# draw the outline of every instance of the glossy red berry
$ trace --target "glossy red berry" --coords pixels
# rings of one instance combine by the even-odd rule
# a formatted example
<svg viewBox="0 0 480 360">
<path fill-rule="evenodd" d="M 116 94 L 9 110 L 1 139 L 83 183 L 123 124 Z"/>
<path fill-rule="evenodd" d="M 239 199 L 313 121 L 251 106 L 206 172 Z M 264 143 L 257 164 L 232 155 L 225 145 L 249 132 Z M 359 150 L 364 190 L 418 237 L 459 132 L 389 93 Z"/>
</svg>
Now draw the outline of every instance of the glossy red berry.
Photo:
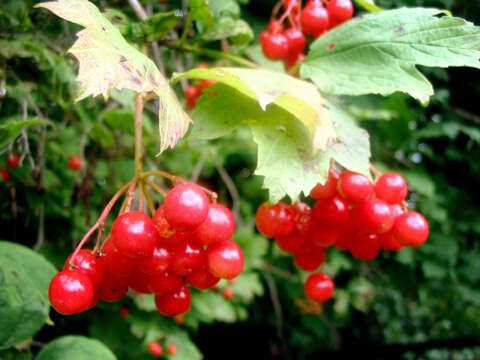
<svg viewBox="0 0 480 360">
<path fill-rule="evenodd" d="M 0 169 L 0 175 L 2 178 L 4 182 L 5 182 L 9 181 L 11 177 L 9 172 L 8 171 L 4 169 Z"/>
<path fill-rule="evenodd" d="M 209 206 L 208 214 L 204 222 L 196 229 L 194 234 L 196 239 L 199 243 L 207 246 L 213 243 L 225 240 L 229 240 L 233 235 L 235 228 L 235 220 L 231 211 L 226 207 L 217 203 L 211 203 Z"/>
<path fill-rule="evenodd" d="M 234 297 L 234 293 L 233 289 L 229 288 L 225 288 L 222 293 L 223 293 L 223 296 L 227 299 L 232 299 Z"/>
<path fill-rule="evenodd" d="M 199 92 L 201 93 L 203 90 L 209 87 L 218 83 L 217 81 L 209 79 L 203 79 L 199 84 L 197 87 Z"/>
<path fill-rule="evenodd" d="M 297 63 L 302 61 L 304 60 L 306 56 L 302 53 L 297 53 L 299 54 L 295 54 L 288 57 L 284 60 L 284 67 L 286 72 L 289 72 Z M 293 75 L 298 77 L 299 76 L 299 72 L 297 72 Z"/>
<path fill-rule="evenodd" d="M 209 201 L 203 189 L 197 185 L 192 183 L 185 183 L 174 187 L 167 195 L 163 205 L 165 218 L 170 225 L 177 230 L 182 231 L 192 230 L 200 225 L 207 218 L 209 207 Z"/>
<path fill-rule="evenodd" d="M 377 197 L 389 203 L 394 204 L 402 202 L 406 197 L 408 193 L 408 186 L 406 180 L 400 175 L 396 173 L 391 172 L 382 175 L 377 181 L 375 185 L 375 193 Z"/>
<path fill-rule="evenodd" d="M 381 248 L 385 250 L 392 251 L 397 251 L 403 248 L 403 245 L 397 241 L 393 234 L 389 233 L 383 234 L 378 235 L 378 236 L 380 243 Z"/>
<path fill-rule="evenodd" d="M 393 233 L 398 242 L 399 242 L 405 246 L 409 246 L 414 247 L 422 245 L 427 239 L 429 234 L 429 226 L 427 221 L 423 215 L 417 212 L 413 211 L 407 211 L 396 219 L 393 229 Z"/>
<path fill-rule="evenodd" d="M 200 94 L 200 92 L 198 88 L 194 85 L 188 85 L 184 91 L 184 95 L 187 100 L 195 100 Z"/>
<path fill-rule="evenodd" d="M 266 57 L 271 60 L 277 60 L 284 59 L 288 57 L 290 52 L 289 46 L 289 42 L 285 35 L 278 33 L 280 34 L 268 34 L 264 38 L 262 45 L 262 50 L 265 56 Z"/>
<path fill-rule="evenodd" d="M 177 245 L 172 248 L 173 254 L 170 269 L 180 275 L 188 275 L 192 270 L 201 265 L 203 261 L 204 251 L 202 246 L 196 242 L 192 241 L 188 241 Z"/>
<path fill-rule="evenodd" d="M 380 250 L 380 241 L 378 235 L 372 234 L 367 235 L 357 235 L 352 244 L 350 248 L 351 255 L 357 258 L 363 260 L 373 260 L 379 254 Z"/>
<path fill-rule="evenodd" d="M 282 202 L 278 202 L 276 205 L 267 206 L 264 202 L 258 209 L 256 213 L 256 226 L 260 233 L 267 237 L 272 238 L 279 236 L 285 236 L 293 232 L 295 228 L 295 214 L 289 206 Z"/>
<path fill-rule="evenodd" d="M 75 258 L 73 263 L 73 267 L 70 266 L 70 264 L 73 254 L 69 256 L 64 264 L 63 270 L 75 270 L 83 273 L 89 276 L 92 282 L 92 284 L 96 289 L 102 281 L 104 274 L 104 265 L 103 261 L 99 258 L 95 252 L 85 249 L 81 249 L 77 254 Z"/>
<path fill-rule="evenodd" d="M 20 160 L 19 156 L 18 155 L 14 153 L 10 153 L 7 157 L 6 162 L 7 166 L 11 167 L 9 168 L 14 168 L 18 167 Z"/>
<path fill-rule="evenodd" d="M 167 270 L 170 265 L 172 258 L 172 250 L 165 245 L 157 244 L 154 249 L 151 255 L 145 258 L 142 258 L 137 261 L 137 266 L 140 271 L 148 275 L 152 276 L 161 274 Z"/>
<path fill-rule="evenodd" d="M 302 202 L 298 202 L 290 206 L 295 215 L 296 231 L 302 234 L 307 234 L 310 228 L 311 224 L 311 209 L 309 205 Z"/>
<path fill-rule="evenodd" d="M 152 219 L 142 212 L 136 211 L 130 211 L 118 216 L 113 223 L 111 232 L 115 245 L 120 252 L 127 257 L 136 258 L 147 257 L 151 255 L 158 239 L 159 238 L 157 229 Z"/>
<path fill-rule="evenodd" d="M 298 232 L 292 232 L 294 233 L 288 235 L 275 238 L 275 241 L 279 248 L 286 252 L 290 253 L 294 253 L 300 249 L 303 245 L 304 244 L 307 236 Z"/>
<path fill-rule="evenodd" d="M 301 269 L 305 271 L 311 272 L 317 270 L 320 265 L 325 261 L 325 249 L 309 244 L 309 245 L 301 247 L 298 251 L 294 253 L 294 261 L 297 266 Z"/>
<path fill-rule="evenodd" d="M 341 232 L 340 228 L 327 225 L 323 223 L 313 224 L 308 234 L 309 241 L 315 245 L 321 247 L 329 247 L 335 244 Z"/>
<path fill-rule="evenodd" d="M 136 271 L 132 276 L 128 278 L 128 282 L 129 288 L 130 288 L 137 293 L 142 294 L 151 294 L 153 290 L 150 290 L 149 283 L 150 276 L 139 271 Z"/>
<path fill-rule="evenodd" d="M 119 309 L 119 316 L 122 318 L 127 318 L 129 314 L 129 309 L 125 307 L 123 307 Z"/>
<path fill-rule="evenodd" d="M 284 25 L 283 24 L 280 20 L 276 19 L 272 19 L 268 24 L 267 28 L 269 33 L 272 34 L 278 34 L 282 33 L 284 29 Z"/>
<path fill-rule="evenodd" d="M 161 357 L 163 353 L 163 348 L 161 344 L 156 341 L 149 343 L 147 348 L 150 354 L 155 357 Z"/>
<path fill-rule="evenodd" d="M 172 292 L 182 286 L 183 282 L 183 278 L 179 275 L 170 271 L 168 271 L 158 275 L 148 277 L 148 289 L 152 292 L 158 295 L 161 295 Z"/>
<path fill-rule="evenodd" d="M 160 237 L 160 241 L 164 243 L 168 239 L 175 235 L 176 231 L 167 221 L 165 217 L 165 213 L 164 208 L 163 206 L 160 206 L 156 211 L 153 216 L 152 219 L 156 226 Z"/>
<path fill-rule="evenodd" d="M 190 110 L 195 108 L 196 106 L 196 99 L 187 99 L 186 104 L 186 109 Z"/>
<path fill-rule="evenodd" d="M 129 276 L 133 274 L 136 268 L 136 266 L 132 259 L 125 257 L 117 248 L 112 238 L 110 236 L 105 242 L 102 247 L 101 252 L 103 256 L 100 258 L 104 265 L 105 271 L 118 277 L 124 277 Z"/>
<path fill-rule="evenodd" d="M 285 12 L 289 11 L 292 13 L 297 13 L 299 9 L 300 5 L 298 0 L 284 0 L 282 5 Z"/>
<path fill-rule="evenodd" d="M 344 198 L 355 203 L 366 200 L 372 198 L 373 194 L 373 185 L 371 181 L 365 176 L 361 174 L 346 170 L 341 173 L 337 183 L 337 189 L 340 195 Z"/>
<path fill-rule="evenodd" d="M 337 195 L 333 197 L 323 200 L 317 201 L 312 211 L 312 221 L 315 223 L 322 223 L 332 227 L 341 227 L 346 225 L 349 219 L 349 211 L 348 204 L 346 200 Z"/>
<path fill-rule="evenodd" d="M 330 0 L 327 5 L 327 9 L 331 22 L 336 24 L 340 24 L 348 20 L 353 17 L 354 9 L 351 0 Z"/>
<path fill-rule="evenodd" d="M 317 37 L 328 29 L 329 25 L 329 15 L 326 9 L 318 2 L 312 2 L 307 4 L 301 12 L 300 18 L 302 30 L 305 34 Z"/>
<path fill-rule="evenodd" d="M 244 258 L 242 250 L 238 244 L 230 240 L 215 243 L 206 250 L 205 260 L 208 271 L 216 277 L 220 278 L 229 279 L 234 278 L 242 272 L 244 264 Z"/>
<path fill-rule="evenodd" d="M 328 177 L 324 185 L 320 184 L 320 183 L 315 186 L 310 192 L 310 197 L 316 200 L 321 200 L 325 199 L 330 198 L 337 194 L 337 182 L 339 177 L 339 173 L 336 170 L 332 169 L 329 173 Z"/>
<path fill-rule="evenodd" d="M 81 272 L 73 270 L 63 270 L 56 274 L 50 282 L 49 291 L 49 297 L 51 304 L 56 311 L 64 315 L 69 315 L 82 312 L 88 309 L 94 301 L 95 291 L 89 276 Z"/>
<path fill-rule="evenodd" d="M 335 246 L 339 249 L 343 251 L 349 251 L 353 243 L 357 236 L 357 234 L 349 227 L 342 229 L 335 243 Z"/>
<path fill-rule="evenodd" d="M 377 234 L 386 233 L 392 229 L 394 222 L 394 218 L 389 204 L 382 200 L 376 198 L 358 203 L 351 211 L 351 215 L 350 217 L 357 231 L 364 234 Z"/>
<path fill-rule="evenodd" d="M 268 37 L 269 33 L 269 32 L 264 30 L 260 32 L 258 38 L 260 43 L 263 43 L 266 37 Z"/>
<path fill-rule="evenodd" d="M 192 287 L 199 290 L 209 289 L 210 288 L 219 282 L 220 279 L 214 276 L 208 271 L 208 270 L 204 263 L 202 266 L 198 267 L 191 272 L 187 277 L 187 283 Z"/>
<path fill-rule="evenodd" d="M 302 32 L 298 29 L 294 28 L 288 28 L 284 33 L 284 34 L 287 39 L 289 43 L 289 56 L 294 56 L 300 53 L 305 49 L 306 45 L 306 41 L 305 37 Z"/>
<path fill-rule="evenodd" d="M 319 302 L 324 302 L 330 299 L 333 295 L 335 287 L 333 280 L 330 276 L 324 273 L 314 273 L 309 276 L 306 281 L 304 287 L 305 293 L 307 297 L 314 301 Z"/>
<path fill-rule="evenodd" d="M 172 344 L 168 345 L 167 349 L 167 353 L 173 356 L 174 354 L 175 356 L 178 352 L 178 348 L 175 344 Z"/>
<path fill-rule="evenodd" d="M 128 290 L 128 278 L 122 277 L 117 277 L 107 273 L 105 273 L 102 282 L 97 290 L 97 292 L 101 300 L 108 302 L 112 302 L 117 301 L 123 298 L 127 294 Z"/>
<path fill-rule="evenodd" d="M 71 157 L 68 163 L 69 170 L 70 169 L 75 171 L 77 170 L 81 167 L 83 162 L 82 159 L 76 156 L 72 156 L 74 157 Z"/>
<path fill-rule="evenodd" d="M 162 314 L 166 316 L 174 316 L 185 312 L 189 309 L 190 305 L 191 297 L 190 292 L 186 286 L 182 286 L 174 291 L 164 295 L 159 295 L 155 296 L 155 301 L 158 311 Z"/>
</svg>

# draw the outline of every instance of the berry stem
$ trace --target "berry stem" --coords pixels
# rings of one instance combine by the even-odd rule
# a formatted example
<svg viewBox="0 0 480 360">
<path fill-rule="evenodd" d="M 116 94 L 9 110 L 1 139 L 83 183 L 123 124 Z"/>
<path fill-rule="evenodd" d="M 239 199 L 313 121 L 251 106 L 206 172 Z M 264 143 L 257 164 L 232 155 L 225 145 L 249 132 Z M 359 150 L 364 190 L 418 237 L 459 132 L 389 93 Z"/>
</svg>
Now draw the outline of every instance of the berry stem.
<svg viewBox="0 0 480 360">
<path fill-rule="evenodd" d="M 294 76 L 299 70 L 300 67 L 302 63 L 302 61 L 298 61 L 288 72 L 288 75 Z"/>
<path fill-rule="evenodd" d="M 143 172 L 143 164 L 142 141 L 142 124 L 143 102 L 143 98 L 140 93 L 136 98 L 135 126 L 135 153 L 134 157 L 135 161 L 135 175 L 138 176 Z"/>
<path fill-rule="evenodd" d="M 165 198 L 167 194 L 166 193 L 163 189 L 161 189 L 158 185 L 151 181 L 147 179 L 142 180 L 147 184 L 154 190 L 158 193 Z"/>
<path fill-rule="evenodd" d="M 382 175 L 380 171 L 377 169 L 376 168 L 373 164 L 370 164 L 370 171 L 374 174 L 375 180 L 375 181 Z"/>
<path fill-rule="evenodd" d="M 178 182 L 183 183 L 187 182 L 183 178 L 176 176 L 164 171 L 160 170 L 153 170 L 155 171 L 150 171 L 140 174 L 141 179 L 146 181 L 147 178 L 151 176 L 160 176 L 164 177 L 168 179 L 173 183 Z"/>
<path fill-rule="evenodd" d="M 138 181 L 138 177 L 134 177 L 131 182 L 127 193 L 125 199 L 124 204 L 122 204 L 122 209 L 121 207 L 120 214 L 121 214 L 125 212 L 129 212 L 134 198 L 136 186 Z"/>
<path fill-rule="evenodd" d="M 152 216 L 155 212 L 155 206 L 153 201 L 149 193 L 146 188 L 145 183 L 145 181 L 140 181 L 139 185 L 144 195 L 148 206 Z"/>
<path fill-rule="evenodd" d="M 189 8 L 186 21 L 183 30 L 182 34 L 179 41 L 178 42 L 178 46 L 180 46 L 184 43 L 186 39 L 191 26 L 193 21 L 192 16 L 192 12 L 190 8 Z"/>
</svg>

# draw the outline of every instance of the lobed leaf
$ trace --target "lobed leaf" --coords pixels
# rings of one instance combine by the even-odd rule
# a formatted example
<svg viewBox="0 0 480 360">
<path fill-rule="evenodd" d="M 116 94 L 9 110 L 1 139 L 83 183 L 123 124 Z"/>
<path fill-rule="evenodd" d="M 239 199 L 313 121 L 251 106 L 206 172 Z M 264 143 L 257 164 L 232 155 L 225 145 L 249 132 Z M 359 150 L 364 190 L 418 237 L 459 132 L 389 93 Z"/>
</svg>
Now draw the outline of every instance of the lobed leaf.
<svg viewBox="0 0 480 360">
<path fill-rule="evenodd" d="M 89 360 L 93 359 L 112 360 L 117 360 L 116 356 L 101 342 L 95 339 L 91 339 L 83 336 L 73 335 L 69 335 L 60 337 L 47 344 L 38 354 L 34 360 L 62 360 L 66 359 L 73 360 Z"/>
</svg>

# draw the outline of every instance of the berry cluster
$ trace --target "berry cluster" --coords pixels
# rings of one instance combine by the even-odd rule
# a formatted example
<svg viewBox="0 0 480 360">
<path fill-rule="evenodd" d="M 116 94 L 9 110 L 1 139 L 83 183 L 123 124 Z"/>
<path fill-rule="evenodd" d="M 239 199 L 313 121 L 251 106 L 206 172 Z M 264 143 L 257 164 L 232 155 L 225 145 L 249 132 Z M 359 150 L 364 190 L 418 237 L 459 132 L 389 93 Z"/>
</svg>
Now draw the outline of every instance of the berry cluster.
<svg viewBox="0 0 480 360">
<path fill-rule="evenodd" d="M 309 0 L 303 9 L 301 9 L 299 0 L 283 0 L 282 5 L 285 12 L 279 19 L 273 18 L 269 23 L 266 31 L 262 31 L 259 36 L 259 40 L 262 46 L 262 50 L 265 56 L 271 60 L 284 60 L 286 72 L 294 67 L 296 63 L 302 61 L 305 57 L 303 52 L 307 44 L 306 35 L 312 36 L 316 38 L 323 35 L 329 30 L 339 25 L 348 20 L 353 16 L 354 10 L 351 0 Z M 284 20 L 288 18 L 289 29 L 284 30 Z M 324 4 L 326 1 L 326 8 Z"/>
<path fill-rule="evenodd" d="M 11 153 L 7 156 L 6 160 L 6 164 L 8 168 L 14 169 L 18 167 L 20 163 L 20 157 L 15 153 Z M 4 169 L 0 169 L 0 175 L 3 181 L 6 182 L 10 180 L 11 176 L 10 172 L 8 170 Z"/>
<path fill-rule="evenodd" d="M 65 261 L 64 269 L 55 276 L 50 283 L 49 296 L 52 306 L 61 314 L 74 314 L 90 309 L 100 300 L 111 302 L 119 300 L 125 296 L 129 288 L 138 293 L 154 293 L 156 305 L 160 313 L 167 316 L 173 316 L 186 312 L 190 306 L 190 291 L 187 285 L 195 289 L 202 290 L 214 287 L 221 278 L 233 279 L 242 272 L 244 261 L 243 253 L 239 245 L 231 240 L 235 226 L 234 217 L 228 208 L 215 202 L 210 202 L 203 188 L 195 184 L 186 182 L 172 188 L 166 196 L 163 204 L 157 209 L 152 218 L 140 211 L 127 211 L 117 217 L 113 223 L 110 234 L 98 253 L 84 249 L 75 252 Z"/>
<path fill-rule="evenodd" d="M 197 98 L 202 94 L 203 90 L 217 83 L 217 81 L 213 80 L 203 79 L 196 85 L 188 85 L 184 91 L 184 95 L 186 99 L 186 109 L 194 109 L 196 105 Z M 208 65 L 202 63 L 196 66 L 196 68 L 204 69 L 208 69 Z"/>
<path fill-rule="evenodd" d="M 147 349 L 152 356 L 155 357 L 161 357 L 163 354 L 163 347 L 159 342 L 155 341 L 148 343 Z M 169 344 L 167 347 L 167 353 L 172 356 L 177 354 L 178 353 L 178 349 L 177 345 L 173 344 Z"/>
<path fill-rule="evenodd" d="M 408 193 L 407 183 L 401 175 L 392 172 L 379 176 L 374 185 L 366 176 L 346 170 L 341 173 L 332 168 L 325 184 L 318 184 L 310 191 L 310 196 L 315 202 L 313 208 L 301 201 L 289 206 L 282 202 L 269 206 L 264 204 L 259 207 L 256 214 L 257 227 L 260 233 L 275 240 L 280 249 L 293 254 L 295 263 L 300 269 L 310 272 L 316 271 L 325 260 L 325 251 L 334 245 L 341 250 L 348 251 L 356 258 L 363 260 L 372 260 L 379 254 L 380 250 L 397 251 L 405 246 L 414 247 L 424 244 L 429 234 L 429 226 L 423 215 L 414 211 L 407 211 L 405 200 Z M 332 296 L 334 289 L 334 283 L 328 275 L 321 273 L 314 273 L 305 282 L 305 293 L 311 300 L 324 302 Z"/>
</svg>

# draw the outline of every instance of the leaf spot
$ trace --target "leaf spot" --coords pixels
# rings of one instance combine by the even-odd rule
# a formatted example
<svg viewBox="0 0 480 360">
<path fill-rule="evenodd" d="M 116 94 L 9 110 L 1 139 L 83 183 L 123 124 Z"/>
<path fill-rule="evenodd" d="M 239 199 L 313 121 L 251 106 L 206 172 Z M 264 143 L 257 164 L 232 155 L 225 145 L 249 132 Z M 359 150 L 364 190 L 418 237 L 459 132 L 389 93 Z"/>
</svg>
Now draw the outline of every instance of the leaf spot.
<svg viewBox="0 0 480 360">
<path fill-rule="evenodd" d="M 120 63 L 125 62 L 127 62 L 127 58 L 125 56 L 121 55 L 120 56 L 119 61 Z"/>
<path fill-rule="evenodd" d="M 395 35 L 396 34 L 401 34 L 406 32 L 405 28 L 402 26 L 399 27 L 394 30 Z"/>
<path fill-rule="evenodd" d="M 333 43 L 329 45 L 328 50 L 331 51 L 337 46 L 335 45 L 337 44 Z"/>
<path fill-rule="evenodd" d="M 14 277 L 18 278 L 18 273 L 14 270 L 11 272 Z"/>
</svg>

